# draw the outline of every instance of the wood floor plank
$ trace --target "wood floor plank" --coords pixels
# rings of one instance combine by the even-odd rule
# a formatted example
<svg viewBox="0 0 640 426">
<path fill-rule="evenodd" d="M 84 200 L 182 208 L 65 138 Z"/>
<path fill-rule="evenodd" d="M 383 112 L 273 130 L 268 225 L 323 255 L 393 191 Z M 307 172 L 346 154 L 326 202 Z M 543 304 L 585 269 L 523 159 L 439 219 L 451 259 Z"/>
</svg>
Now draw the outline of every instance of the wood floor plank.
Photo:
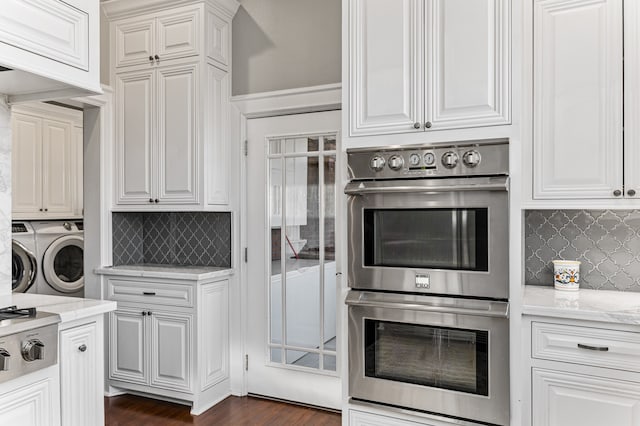
<svg viewBox="0 0 640 426">
<path fill-rule="evenodd" d="M 229 397 L 199 416 L 191 416 L 187 406 L 130 395 L 123 395 L 118 397 L 105 398 L 105 425 L 110 426 L 134 426 L 151 425 L 174 426 L 192 425 L 199 426 L 219 425 L 276 426 L 294 425 L 315 426 L 338 426 L 342 423 L 340 414 L 316 409 L 252 397 Z"/>
</svg>

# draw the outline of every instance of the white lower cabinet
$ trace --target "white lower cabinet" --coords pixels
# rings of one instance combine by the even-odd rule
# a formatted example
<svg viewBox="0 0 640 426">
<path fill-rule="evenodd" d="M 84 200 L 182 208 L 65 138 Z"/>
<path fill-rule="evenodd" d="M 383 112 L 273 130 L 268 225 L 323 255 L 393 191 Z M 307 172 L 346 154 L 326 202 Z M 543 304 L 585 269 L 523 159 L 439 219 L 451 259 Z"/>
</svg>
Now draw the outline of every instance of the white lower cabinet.
<svg viewBox="0 0 640 426">
<path fill-rule="evenodd" d="M 526 336 L 525 343 L 528 348 L 529 383 L 525 383 L 525 389 L 530 389 L 530 405 L 522 425 L 543 426 L 564 426 L 569 425 L 592 426 L 610 425 L 623 426 L 640 426 L 640 371 L 636 360 L 640 350 L 640 334 L 631 327 L 619 324 L 608 324 L 596 322 L 525 317 Z"/>
<path fill-rule="evenodd" d="M 107 284 L 107 296 L 119 303 L 118 310 L 110 313 L 109 328 L 109 384 L 114 388 L 159 395 L 192 403 L 192 414 L 199 414 L 231 393 L 228 380 L 228 279 L 203 281 L 189 280 L 143 279 L 127 277 L 111 277 Z"/>
<path fill-rule="evenodd" d="M 61 412 L 62 424 L 66 426 L 79 426 L 103 424 L 103 379 L 102 366 L 103 355 L 102 332 L 98 338 L 98 325 L 96 321 L 60 331 L 60 362 Z"/>
<path fill-rule="evenodd" d="M 57 380 L 51 377 L 45 376 L 36 381 L 29 380 L 23 385 L 18 385 L 5 392 L 0 393 L 0 425 L 6 425 L 35 426 L 53 426 L 60 425 L 57 406 Z M 24 378 L 19 379 L 24 383 Z"/>
</svg>

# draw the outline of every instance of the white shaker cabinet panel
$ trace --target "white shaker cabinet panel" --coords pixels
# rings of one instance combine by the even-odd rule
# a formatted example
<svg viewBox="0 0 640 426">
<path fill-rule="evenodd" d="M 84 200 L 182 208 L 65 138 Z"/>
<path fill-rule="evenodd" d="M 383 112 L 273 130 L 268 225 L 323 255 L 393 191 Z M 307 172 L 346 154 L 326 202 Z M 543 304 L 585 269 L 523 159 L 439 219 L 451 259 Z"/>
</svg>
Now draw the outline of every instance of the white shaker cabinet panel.
<svg viewBox="0 0 640 426">
<path fill-rule="evenodd" d="M 207 36 L 206 36 L 208 45 L 206 50 L 207 56 L 215 61 L 221 66 L 225 68 L 230 64 L 230 37 L 231 26 L 229 21 L 210 11 L 208 11 L 206 15 L 207 22 L 206 26 Z"/>
<path fill-rule="evenodd" d="M 74 152 L 73 163 L 76 169 L 75 176 L 75 189 L 74 212 L 74 216 L 83 217 L 84 207 L 83 203 L 84 177 L 84 129 L 80 127 L 74 127 L 73 132 L 74 133 L 73 140 L 73 148 Z"/>
<path fill-rule="evenodd" d="M 117 202 L 123 204 L 137 204 L 148 203 L 152 198 L 152 151 L 154 98 L 155 70 L 144 70 L 124 73 L 115 75 L 116 97 L 116 159 Z"/>
<path fill-rule="evenodd" d="M 226 379 L 229 374 L 229 317 L 228 313 L 229 301 L 228 293 L 229 281 L 225 280 L 215 283 L 203 285 L 200 290 L 200 296 L 202 309 L 201 320 L 208 327 L 200 327 L 198 335 L 201 364 L 201 368 L 198 370 L 202 381 L 201 390 L 204 390 Z"/>
<path fill-rule="evenodd" d="M 155 53 L 155 18 L 136 18 L 121 21 L 115 24 L 113 41 L 115 45 L 114 51 L 115 57 L 115 66 L 118 67 L 153 62 L 149 60 Z"/>
<path fill-rule="evenodd" d="M 207 202 L 211 205 L 228 205 L 230 200 L 229 192 L 230 160 L 228 141 L 229 137 L 227 124 L 230 120 L 228 100 L 230 96 L 230 82 L 228 73 L 208 63 L 206 81 L 208 94 L 205 99 L 206 104 L 205 137 L 205 155 L 207 167 Z"/>
<path fill-rule="evenodd" d="M 424 2 L 419 0 L 352 0 L 351 4 L 350 17 L 350 80 L 351 84 L 350 109 L 351 135 L 396 133 L 421 131 L 423 118 L 423 24 Z"/>
<path fill-rule="evenodd" d="M 5 425 L 36 426 L 56 426 L 60 424 L 58 414 L 58 410 L 53 405 L 58 402 L 54 396 L 57 391 L 57 383 L 50 379 L 45 378 L 0 395 L 0 424 Z"/>
<path fill-rule="evenodd" d="M 532 372 L 532 426 L 564 426 L 569 425 L 592 426 L 612 425 L 621 426 L 637 426 L 640 422 L 640 384 L 611 379 L 554 371 L 543 370 L 534 368 Z"/>
<path fill-rule="evenodd" d="M 45 119 L 43 123 L 42 137 L 43 167 L 43 207 L 45 212 L 71 216 L 74 214 L 73 195 L 75 181 L 71 178 L 75 175 L 73 160 L 73 154 L 74 141 L 73 128 L 70 123 L 63 123 Z"/>
<path fill-rule="evenodd" d="M 146 311 L 134 309 L 127 310 L 121 309 L 110 313 L 109 366 L 109 379 L 122 380 L 134 383 L 148 384 L 147 350 Z"/>
<path fill-rule="evenodd" d="M 199 12 L 198 8 L 181 13 L 178 11 L 173 11 L 169 14 L 158 17 L 157 20 L 158 45 L 156 54 L 158 54 L 161 61 L 174 58 L 198 55 L 200 49 L 199 45 L 200 41 Z"/>
<path fill-rule="evenodd" d="M 28 213 L 39 212 L 42 207 L 42 119 L 13 112 L 12 117 L 12 213 Z"/>
<path fill-rule="evenodd" d="M 191 315 L 155 311 L 150 311 L 151 325 L 151 353 L 152 359 L 151 366 L 151 385 L 178 391 L 190 391 L 191 387 L 190 372 L 191 374 L 192 320 Z"/>
<path fill-rule="evenodd" d="M 158 199 L 163 203 L 190 204 L 198 204 L 198 185 L 199 173 L 198 160 L 199 156 L 198 147 L 199 136 L 197 127 L 198 95 L 197 89 L 198 69 L 198 64 L 188 64 L 161 68 L 158 69 L 158 101 L 157 123 L 158 135 L 157 139 L 158 189 Z"/>
<path fill-rule="evenodd" d="M 510 16 L 508 0 L 433 0 L 427 2 L 425 32 L 426 70 L 427 74 L 425 92 L 427 122 L 431 123 L 430 130 L 464 127 L 510 124 Z"/>
<path fill-rule="evenodd" d="M 95 322 L 60 332 L 61 408 L 62 424 L 66 426 L 81 426 L 90 425 L 96 421 L 96 415 L 102 412 L 102 387 L 100 382 L 103 377 L 100 370 L 102 366 L 102 344 L 98 344 L 96 337 L 97 331 L 97 326 Z"/>
<path fill-rule="evenodd" d="M 534 112 L 533 133 L 534 155 L 534 199 L 609 198 L 622 195 L 622 168 L 620 162 L 622 157 L 623 71 L 623 50 L 622 0 L 535 0 L 534 5 Z"/>
<path fill-rule="evenodd" d="M 624 179 L 625 189 L 625 196 L 632 198 L 640 197 L 640 72 L 640 2 L 636 0 L 624 2 L 624 115 L 624 165 L 625 175 Z"/>
</svg>

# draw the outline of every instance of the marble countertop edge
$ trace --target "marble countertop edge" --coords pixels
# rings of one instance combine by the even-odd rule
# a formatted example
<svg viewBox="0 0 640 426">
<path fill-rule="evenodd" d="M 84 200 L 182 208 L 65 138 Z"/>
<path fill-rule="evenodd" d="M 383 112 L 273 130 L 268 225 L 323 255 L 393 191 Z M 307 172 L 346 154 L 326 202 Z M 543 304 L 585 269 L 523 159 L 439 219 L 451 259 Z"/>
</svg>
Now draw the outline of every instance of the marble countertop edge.
<svg viewBox="0 0 640 426">
<path fill-rule="evenodd" d="M 217 267 L 195 266 L 144 264 L 138 264 L 136 265 L 106 266 L 95 269 L 94 272 L 99 275 L 122 276 L 149 278 L 161 278 L 172 279 L 195 280 L 199 281 L 224 277 L 234 275 L 234 268 L 224 267 Z"/>
</svg>

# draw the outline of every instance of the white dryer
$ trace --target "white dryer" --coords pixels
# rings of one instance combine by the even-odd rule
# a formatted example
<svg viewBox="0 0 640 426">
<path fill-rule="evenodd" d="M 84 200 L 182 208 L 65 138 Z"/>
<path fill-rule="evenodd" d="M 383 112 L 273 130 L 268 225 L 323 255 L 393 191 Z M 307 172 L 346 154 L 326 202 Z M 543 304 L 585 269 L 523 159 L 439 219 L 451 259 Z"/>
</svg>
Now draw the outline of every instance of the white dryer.
<svg viewBox="0 0 640 426">
<path fill-rule="evenodd" d="M 38 273 L 38 268 L 36 254 L 36 250 L 34 229 L 29 222 L 12 222 L 12 291 L 17 293 L 36 292 L 36 284 Z"/>
<path fill-rule="evenodd" d="M 63 220 L 61 221 L 36 221 L 32 222 L 35 233 L 37 259 L 39 264 L 40 273 L 37 282 L 37 293 L 67 296 L 84 297 L 84 252 L 83 221 Z"/>
</svg>

